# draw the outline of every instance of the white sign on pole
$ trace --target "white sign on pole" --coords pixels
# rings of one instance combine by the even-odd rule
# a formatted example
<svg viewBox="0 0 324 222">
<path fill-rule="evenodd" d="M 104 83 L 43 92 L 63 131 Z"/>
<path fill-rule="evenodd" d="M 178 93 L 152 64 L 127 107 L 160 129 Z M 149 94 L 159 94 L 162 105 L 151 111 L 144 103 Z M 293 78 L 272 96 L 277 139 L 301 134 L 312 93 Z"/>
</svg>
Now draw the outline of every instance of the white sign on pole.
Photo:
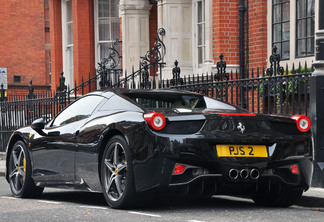
<svg viewBox="0 0 324 222">
<path fill-rule="evenodd" d="M 7 68 L 0 68 L 0 87 L 2 83 L 4 87 L 4 89 L 8 89 L 7 73 Z"/>
<path fill-rule="evenodd" d="M 3 84 L 3 88 L 6 89 L 8 89 L 8 75 L 7 68 L 0 68 L 0 87 L 2 83 Z"/>
</svg>

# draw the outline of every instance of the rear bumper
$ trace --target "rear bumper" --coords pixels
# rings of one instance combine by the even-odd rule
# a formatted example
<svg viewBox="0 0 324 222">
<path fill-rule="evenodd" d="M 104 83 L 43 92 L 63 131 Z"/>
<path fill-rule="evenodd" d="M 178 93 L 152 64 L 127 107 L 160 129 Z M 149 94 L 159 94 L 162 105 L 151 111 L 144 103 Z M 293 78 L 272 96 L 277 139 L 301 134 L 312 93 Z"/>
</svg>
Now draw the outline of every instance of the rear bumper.
<svg viewBox="0 0 324 222">
<path fill-rule="evenodd" d="M 310 133 L 302 136 L 297 136 L 281 138 L 275 138 L 264 140 L 264 138 L 247 137 L 241 140 L 233 141 L 232 136 L 227 138 L 208 138 L 204 135 L 199 134 L 187 135 L 169 135 L 165 137 L 161 135 L 149 135 L 148 141 L 153 141 L 148 146 L 135 148 L 134 155 L 135 159 L 133 164 L 136 190 L 141 191 L 156 189 L 169 189 L 172 187 L 186 187 L 202 183 L 213 190 L 215 185 L 217 188 L 217 193 L 233 193 L 236 188 L 241 191 L 244 186 L 253 193 L 266 187 L 266 184 L 278 184 L 285 187 L 300 188 L 307 190 L 310 186 L 313 169 L 313 153 Z M 256 157 L 218 157 L 216 148 L 216 144 L 242 144 L 242 140 L 246 144 L 267 144 L 268 158 Z M 187 165 L 187 169 L 180 175 L 173 175 L 174 168 L 177 163 Z M 246 170 L 248 175 L 243 177 L 239 175 L 236 179 L 229 176 L 230 169 L 238 170 L 239 174 L 242 170 Z M 289 167 L 296 164 L 299 170 L 298 174 L 293 174 Z M 251 176 L 251 170 L 257 171 L 258 175 L 255 177 Z M 131 146 L 135 147 L 136 143 Z"/>
<path fill-rule="evenodd" d="M 271 162 L 260 162 L 251 164 L 247 163 L 243 164 L 223 161 L 222 160 L 216 161 L 212 164 L 200 165 L 189 164 L 185 161 L 164 158 L 160 158 L 150 164 L 149 172 L 146 167 L 141 168 L 141 175 L 147 175 L 141 179 L 135 176 L 137 191 L 142 191 L 152 189 L 161 190 L 175 188 L 188 192 L 211 194 L 252 194 L 258 192 L 269 192 L 273 189 L 280 189 L 277 187 L 294 188 L 299 188 L 307 190 L 310 186 L 313 170 L 313 163 L 311 158 L 296 156 L 284 160 Z M 177 163 L 187 165 L 186 169 L 182 174 L 176 175 L 173 174 L 174 168 Z M 290 165 L 297 165 L 298 169 L 298 175 L 291 172 Z M 233 169 L 238 171 L 237 177 L 231 177 L 230 172 Z M 252 172 L 259 172 L 253 175 Z M 248 174 L 242 174 L 243 171 Z M 139 168 L 135 168 L 137 171 Z"/>
</svg>

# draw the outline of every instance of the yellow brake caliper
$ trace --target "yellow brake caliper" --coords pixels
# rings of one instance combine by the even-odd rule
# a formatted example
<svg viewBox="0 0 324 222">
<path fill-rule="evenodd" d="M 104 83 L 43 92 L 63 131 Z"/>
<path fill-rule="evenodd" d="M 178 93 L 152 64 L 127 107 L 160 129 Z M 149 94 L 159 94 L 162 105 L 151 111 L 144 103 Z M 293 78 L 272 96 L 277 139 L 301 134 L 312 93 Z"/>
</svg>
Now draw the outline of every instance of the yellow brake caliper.
<svg viewBox="0 0 324 222">
<path fill-rule="evenodd" d="M 24 157 L 23 159 L 23 163 L 24 175 L 25 175 L 26 175 L 26 161 Z M 23 182 L 25 178 L 25 176 L 23 176 Z"/>
</svg>

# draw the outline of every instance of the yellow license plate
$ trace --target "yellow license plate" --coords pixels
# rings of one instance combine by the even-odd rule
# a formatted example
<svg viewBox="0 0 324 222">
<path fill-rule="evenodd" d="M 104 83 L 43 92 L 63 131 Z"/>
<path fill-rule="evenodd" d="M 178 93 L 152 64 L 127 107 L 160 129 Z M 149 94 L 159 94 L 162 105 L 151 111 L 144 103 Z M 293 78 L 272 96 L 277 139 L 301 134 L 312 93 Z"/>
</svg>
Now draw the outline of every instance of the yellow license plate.
<svg viewBox="0 0 324 222">
<path fill-rule="evenodd" d="M 216 145 L 217 153 L 219 157 L 268 157 L 267 149 L 266 146 L 262 145 Z"/>
</svg>

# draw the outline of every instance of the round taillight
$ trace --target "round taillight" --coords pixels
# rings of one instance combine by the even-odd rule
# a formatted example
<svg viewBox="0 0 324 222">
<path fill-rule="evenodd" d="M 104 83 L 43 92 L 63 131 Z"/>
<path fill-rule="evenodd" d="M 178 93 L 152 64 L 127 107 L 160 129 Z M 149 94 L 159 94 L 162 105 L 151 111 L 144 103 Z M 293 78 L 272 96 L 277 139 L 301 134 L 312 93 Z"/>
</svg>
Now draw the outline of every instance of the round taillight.
<svg viewBox="0 0 324 222">
<path fill-rule="evenodd" d="M 166 120 L 163 114 L 156 112 L 151 112 L 153 113 L 148 113 L 144 114 L 144 118 L 148 124 L 151 128 L 158 131 L 163 129 L 165 127 L 166 121 Z"/>
<path fill-rule="evenodd" d="M 296 120 L 296 124 L 299 131 L 304 132 L 310 131 L 309 130 L 311 126 L 311 122 L 310 119 L 306 116 L 300 115 L 295 115 L 291 117 L 291 118 Z"/>
</svg>

